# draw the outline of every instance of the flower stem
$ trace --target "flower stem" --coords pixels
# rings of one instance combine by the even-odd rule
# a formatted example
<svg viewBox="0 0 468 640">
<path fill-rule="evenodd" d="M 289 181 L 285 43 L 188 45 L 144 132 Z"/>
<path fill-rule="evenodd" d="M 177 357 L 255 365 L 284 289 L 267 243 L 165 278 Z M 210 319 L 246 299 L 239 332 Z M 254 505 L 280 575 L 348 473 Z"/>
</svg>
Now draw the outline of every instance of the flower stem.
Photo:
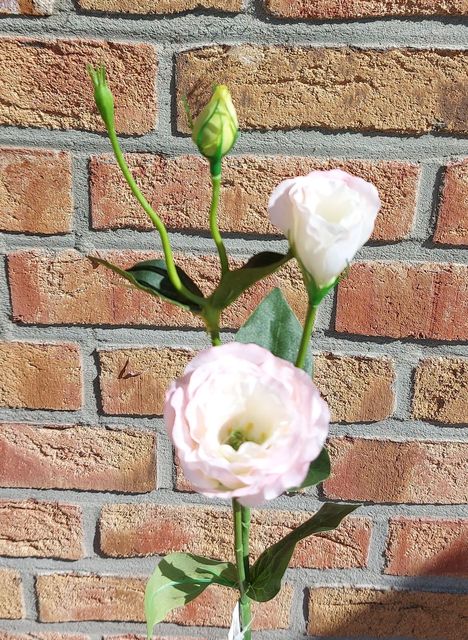
<svg viewBox="0 0 468 640">
<path fill-rule="evenodd" d="M 221 265 L 221 270 L 222 274 L 226 273 L 229 269 L 227 254 L 218 226 L 218 208 L 220 199 L 221 173 L 217 175 L 211 175 L 212 189 L 212 197 L 209 216 L 210 231 L 216 245 Z"/>
<path fill-rule="evenodd" d="M 298 354 L 296 361 L 295 366 L 302 369 L 304 367 L 307 351 L 311 336 L 313 330 L 318 309 L 318 305 L 312 305 L 310 302 L 308 305 L 306 317 Z"/>
<path fill-rule="evenodd" d="M 238 575 L 238 580 L 240 593 L 239 606 L 241 629 L 244 634 L 244 640 L 251 640 L 252 636 L 251 631 L 251 602 L 246 593 L 248 587 L 249 577 L 249 543 L 250 521 L 250 510 L 244 507 L 235 499 L 233 499 L 234 530 L 235 534 L 235 552 Z"/>
</svg>

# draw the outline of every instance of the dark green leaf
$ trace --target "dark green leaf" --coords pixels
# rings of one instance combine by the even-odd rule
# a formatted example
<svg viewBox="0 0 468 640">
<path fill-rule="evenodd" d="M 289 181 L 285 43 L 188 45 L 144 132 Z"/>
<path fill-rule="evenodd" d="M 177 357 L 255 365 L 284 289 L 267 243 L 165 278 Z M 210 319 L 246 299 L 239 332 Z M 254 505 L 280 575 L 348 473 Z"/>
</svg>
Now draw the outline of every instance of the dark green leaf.
<svg viewBox="0 0 468 640">
<path fill-rule="evenodd" d="M 184 553 L 171 553 L 160 561 L 149 580 L 146 587 L 144 604 L 148 638 L 152 635 L 154 626 L 163 620 L 170 611 L 183 606 L 197 597 L 211 584 L 219 584 L 237 589 L 236 568 L 232 563 L 219 561 Z"/>
<path fill-rule="evenodd" d="M 272 252 L 263 252 L 254 256 L 242 267 L 233 271 L 229 271 L 223 275 L 220 283 L 210 298 L 211 305 L 215 308 L 220 309 L 224 309 L 233 302 L 246 290 L 258 281 L 273 273 L 291 258 L 290 254 L 285 255 Z"/>
<path fill-rule="evenodd" d="M 159 298 L 172 302 L 178 306 L 196 313 L 201 312 L 201 307 L 188 299 L 174 288 L 169 278 L 166 266 L 164 260 L 149 260 L 138 263 L 126 270 L 123 269 L 105 260 L 95 257 L 89 257 L 93 264 L 102 265 L 124 278 L 134 286 L 139 289 Z M 184 271 L 178 267 L 176 267 L 180 278 L 185 287 L 198 296 L 203 297 L 202 293 L 198 287 Z"/>
<path fill-rule="evenodd" d="M 254 343 L 266 348 L 277 356 L 294 363 L 297 356 L 302 335 L 302 326 L 284 297 L 280 289 L 274 288 L 265 298 L 237 333 L 236 341 L 243 343 Z M 308 348 L 304 369 L 310 374 L 312 370 L 312 354 Z"/>
<path fill-rule="evenodd" d="M 265 602 L 275 597 L 281 589 L 281 581 L 288 566 L 296 545 L 301 540 L 311 535 L 321 532 L 329 531 L 337 528 L 344 517 L 356 509 L 360 505 L 339 504 L 327 503 L 311 518 L 294 530 L 280 541 L 263 552 L 252 567 L 250 574 L 250 585 L 247 595 L 256 601 Z"/>
</svg>

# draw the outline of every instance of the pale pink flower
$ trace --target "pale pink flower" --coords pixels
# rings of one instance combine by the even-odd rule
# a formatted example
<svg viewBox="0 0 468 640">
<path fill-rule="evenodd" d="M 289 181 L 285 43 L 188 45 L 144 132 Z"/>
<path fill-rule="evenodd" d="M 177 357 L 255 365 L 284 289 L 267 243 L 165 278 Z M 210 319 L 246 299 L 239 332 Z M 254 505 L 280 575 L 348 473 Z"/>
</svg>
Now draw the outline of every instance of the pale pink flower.
<svg viewBox="0 0 468 640">
<path fill-rule="evenodd" d="M 286 490 L 300 485 L 306 476 L 310 464 L 320 453 L 327 437 L 330 416 L 328 406 L 307 374 L 290 363 L 275 356 L 259 345 L 234 343 L 206 349 L 195 357 L 186 368 L 183 376 L 174 382 L 167 393 L 164 414 L 165 422 L 187 479 L 198 492 L 210 497 L 237 498 L 243 506 L 257 506 L 280 495 Z"/>
</svg>

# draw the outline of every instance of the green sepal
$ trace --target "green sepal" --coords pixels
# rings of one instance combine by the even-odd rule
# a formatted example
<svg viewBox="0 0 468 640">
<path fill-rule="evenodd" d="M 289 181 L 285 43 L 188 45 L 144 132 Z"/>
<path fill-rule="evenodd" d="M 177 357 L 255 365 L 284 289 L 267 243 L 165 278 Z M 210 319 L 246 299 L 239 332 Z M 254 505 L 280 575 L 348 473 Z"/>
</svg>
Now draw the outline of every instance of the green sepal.
<svg viewBox="0 0 468 640">
<path fill-rule="evenodd" d="M 237 574 L 235 566 L 229 562 L 223 562 L 186 553 L 171 553 L 161 560 L 156 567 L 146 586 L 144 602 L 145 617 L 147 625 L 147 635 L 149 640 L 152 635 L 154 626 L 163 620 L 170 611 L 183 606 L 193 600 L 212 584 L 218 584 L 237 589 Z"/>
<path fill-rule="evenodd" d="M 292 557 L 296 544 L 305 538 L 318 533 L 334 530 L 340 523 L 344 517 L 359 507 L 359 505 L 325 503 L 317 513 L 304 523 L 299 526 L 277 543 L 264 551 L 257 560 L 250 571 L 250 584 L 247 594 L 251 599 L 261 602 L 269 601 L 279 593 L 282 579 Z"/>
<path fill-rule="evenodd" d="M 302 326 L 279 288 L 275 288 L 268 294 L 236 334 L 236 341 L 243 343 L 254 343 L 267 349 L 276 356 L 288 361 L 294 364 L 296 359 L 303 331 Z M 308 347 L 304 370 L 311 375 L 312 369 L 312 353 Z"/>
<path fill-rule="evenodd" d="M 289 490 L 288 492 L 295 492 L 308 487 L 316 485 L 326 480 L 330 476 L 331 470 L 331 463 L 327 448 L 324 446 L 318 457 L 314 460 L 311 463 L 306 477 L 300 486 Z"/>
<path fill-rule="evenodd" d="M 90 260 L 96 265 L 101 265 L 111 270 L 127 280 L 135 287 L 152 295 L 170 302 L 186 310 L 192 311 L 194 313 L 201 313 L 202 307 L 189 300 L 181 293 L 175 289 L 170 280 L 164 260 L 148 260 L 137 263 L 129 269 L 125 270 L 103 259 L 92 256 L 90 256 Z M 180 268 L 176 267 L 180 279 L 186 288 L 198 296 L 203 297 L 202 293 L 198 287 L 188 275 Z"/>
</svg>

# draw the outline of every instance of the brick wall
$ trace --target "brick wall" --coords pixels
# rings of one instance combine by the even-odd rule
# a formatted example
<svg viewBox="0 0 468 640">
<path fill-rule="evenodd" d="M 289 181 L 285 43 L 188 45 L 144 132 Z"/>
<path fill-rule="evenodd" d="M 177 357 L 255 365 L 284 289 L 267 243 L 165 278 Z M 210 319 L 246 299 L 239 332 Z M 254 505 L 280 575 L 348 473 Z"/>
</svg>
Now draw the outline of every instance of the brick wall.
<svg viewBox="0 0 468 640">
<path fill-rule="evenodd" d="M 208 287 L 217 277 L 217 265 L 205 222 L 210 189 L 204 164 L 193 152 L 180 109 L 180 95 L 188 93 L 195 107 L 203 103 L 214 80 L 230 83 L 244 133 L 226 164 L 221 221 L 229 251 L 237 261 L 264 247 L 285 247 L 264 216 L 268 193 L 281 179 L 319 167 L 340 166 L 376 183 L 384 201 L 374 234 L 333 299 L 322 306 L 314 341 L 316 380 L 332 409 L 333 476 L 316 493 L 279 499 L 254 514 L 253 555 L 301 521 L 324 500 L 354 500 L 366 503 L 338 531 L 305 541 L 297 550 L 281 596 L 255 611 L 258 639 L 295 640 L 306 637 L 466 640 L 467 537 L 468 289 L 468 213 L 466 0 L 247 0 L 0 0 L 0 248 L 4 262 L 0 277 L 0 556 L 0 639 L 80 640 L 135 637 L 144 633 L 142 602 L 145 581 L 159 555 L 175 550 L 232 555 L 229 509 L 192 493 L 174 459 L 161 419 L 164 388 L 193 353 L 208 344 L 199 324 L 183 312 L 121 286 L 115 278 L 89 264 L 87 254 L 110 255 L 124 265 L 160 251 L 157 239 L 120 178 L 93 103 L 84 63 L 105 61 L 117 102 L 117 123 L 129 161 L 149 197 L 173 231 L 174 248 L 182 263 Z M 165 640 L 226 638 L 233 595 L 215 587 L 182 611 L 174 612 L 160 632 Z M 290 266 L 241 299 L 224 319 L 225 326 L 235 330 L 271 286 L 280 285 L 299 316 L 306 301 L 295 271 Z"/>
</svg>

